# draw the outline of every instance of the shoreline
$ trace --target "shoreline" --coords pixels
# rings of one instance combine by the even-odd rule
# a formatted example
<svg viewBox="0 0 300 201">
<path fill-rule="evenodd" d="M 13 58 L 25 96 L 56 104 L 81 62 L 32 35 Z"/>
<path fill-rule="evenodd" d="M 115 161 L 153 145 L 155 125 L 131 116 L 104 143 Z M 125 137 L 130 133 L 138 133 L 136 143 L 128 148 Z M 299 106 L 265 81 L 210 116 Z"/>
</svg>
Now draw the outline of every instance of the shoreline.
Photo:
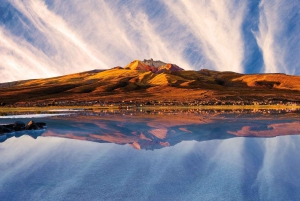
<svg viewBox="0 0 300 201">
<path fill-rule="evenodd" d="M 0 112 L 22 112 L 31 111 L 38 112 L 56 110 L 63 110 L 61 109 L 68 110 L 187 110 L 191 109 L 206 110 L 253 110 L 257 109 L 264 110 L 262 109 L 277 110 L 285 110 L 289 109 L 292 110 L 296 110 L 300 109 L 300 105 L 212 105 L 190 106 L 137 106 L 132 106 L 128 105 L 130 106 L 121 106 L 123 107 L 117 106 L 58 106 L 36 107 L 0 107 Z"/>
</svg>

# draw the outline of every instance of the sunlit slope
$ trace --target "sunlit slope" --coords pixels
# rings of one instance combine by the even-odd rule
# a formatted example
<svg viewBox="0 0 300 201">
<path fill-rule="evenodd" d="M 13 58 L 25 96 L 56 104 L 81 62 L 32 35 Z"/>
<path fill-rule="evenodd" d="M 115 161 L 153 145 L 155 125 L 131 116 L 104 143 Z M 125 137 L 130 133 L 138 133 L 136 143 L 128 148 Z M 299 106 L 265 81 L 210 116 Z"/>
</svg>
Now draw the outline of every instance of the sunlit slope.
<svg viewBox="0 0 300 201">
<path fill-rule="evenodd" d="M 145 63 L 138 60 L 135 60 L 133 61 L 126 66 L 125 65 L 125 69 L 136 70 L 151 71 L 155 71 L 155 68 L 151 66 L 146 65 Z"/>
<path fill-rule="evenodd" d="M 295 90 L 300 90 L 300 80 L 298 76 L 294 76 L 282 74 L 256 74 L 252 75 L 245 75 L 235 79 L 232 80 L 235 81 L 240 81 L 245 83 L 250 87 L 263 87 L 280 89 Z"/>
<path fill-rule="evenodd" d="M 12 103 L 19 102 L 26 102 L 52 100 L 95 100 L 116 101 L 140 99 L 141 100 L 191 100 L 195 99 L 202 100 L 246 100 L 248 99 L 257 100 L 277 98 L 285 100 L 300 100 L 300 77 L 281 74 L 261 74 L 245 75 L 232 72 L 222 72 L 207 70 L 194 71 L 176 70 L 169 70 L 166 68 L 162 71 L 153 72 L 144 66 L 138 61 L 133 61 L 131 67 L 122 68 L 120 67 L 107 70 L 96 70 L 52 78 L 20 81 L 0 84 L 0 102 Z M 169 69 L 173 68 L 170 64 Z"/>
</svg>

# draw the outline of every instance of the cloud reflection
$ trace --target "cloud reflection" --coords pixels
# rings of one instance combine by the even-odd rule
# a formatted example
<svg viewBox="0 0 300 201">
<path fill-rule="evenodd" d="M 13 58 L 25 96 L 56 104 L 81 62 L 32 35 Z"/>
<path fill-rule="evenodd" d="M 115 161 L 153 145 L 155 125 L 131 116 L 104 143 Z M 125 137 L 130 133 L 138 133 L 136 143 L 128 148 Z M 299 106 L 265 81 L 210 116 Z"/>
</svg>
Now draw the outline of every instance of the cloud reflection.
<svg viewBox="0 0 300 201">
<path fill-rule="evenodd" d="M 199 200 L 215 200 L 221 197 L 237 200 L 249 199 L 254 200 L 273 200 L 280 199 L 295 200 L 299 195 L 299 181 L 300 175 L 297 169 L 300 164 L 299 121 L 290 114 L 286 116 L 281 116 L 255 115 L 245 116 L 238 114 L 239 118 L 232 114 L 225 117 L 224 114 L 178 114 L 142 114 L 138 115 L 106 114 L 98 116 L 49 117 L 38 120 L 47 123 L 48 129 L 42 136 L 34 140 L 30 137 L 25 135 L 17 139 L 12 137 L 0 144 L 1 159 L 0 164 L 0 195 L 3 200 L 82 200 L 86 199 L 95 200 L 100 197 L 106 200 L 115 200 L 127 198 L 131 200 L 177 200 Z M 258 137 L 238 137 L 234 134 L 245 136 L 247 132 Z M 271 130 L 277 136 L 269 139 Z M 231 134 L 227 132 L 237 132 Z"/>
</svg>

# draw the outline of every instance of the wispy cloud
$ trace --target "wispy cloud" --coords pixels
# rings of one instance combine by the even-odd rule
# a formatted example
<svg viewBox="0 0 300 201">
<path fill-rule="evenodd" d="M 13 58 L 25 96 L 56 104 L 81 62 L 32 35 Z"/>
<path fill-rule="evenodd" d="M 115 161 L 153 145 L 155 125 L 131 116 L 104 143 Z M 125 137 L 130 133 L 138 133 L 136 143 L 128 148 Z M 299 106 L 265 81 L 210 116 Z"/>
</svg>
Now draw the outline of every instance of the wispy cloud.
<svg viewBox="0 0 300 201">
<path fill-rule="evenodd" d="M 231 70 L 241 72 L 244 70 L 242 64 L 244 57 L 244 43 L 242 35 L 242 24 L 246 5 L 245 1 L 226 1 L 210 0 L 212 1 L 205 0 L 201 1 L 191 0 L 182 1 L 180 2 L 172 0 L 165 0 L 165 2 L 168 7 L 178 19 L 180 21 L 187 26 L 188 30 L 196 39 L 195 43 L 198 43 L 210 65 L 209 66 L 218 70 Z"/>
<path fill-rule="evenodd" d="M 152 58 L 174 63 L 186 69 L 199 69 L 204 68 L 245 72 L 244 60 L 248 60 L 249 43 L 256 44 L 255 40 L 248 40 L 251 30 L 245 36 L 243 28 L 245 21 L 245 13 L 249 14 L 249 1 L 236 0 L 232 1 L 204 0 L 199 1 L 193 0 L 177 1 L 173 0 L 153 1 L 126 1 L 60 0 L 47 1 L 43 0 L 2 0 L 14 8 L 5 15 L 0 15 L 1 28 L 0 33 L 0 58 L 0 72 L 3 78 L 0 82 L 22 79 L 45 77 L 95 69 L 104 69 L 119 65 L 123 66 L 134 59 Z M 255 35 L 256 40 L 262 52 L 255 51 L 263 55 L 266 72 L 282 72 L 297 73 L 296 67 L 291 67 L 299 61 L 290 55 L 299 53 L 297 38 L 300 31 L 299 24 L 290 36 L 285 35 L 287 26 L 281 27 L 282 19 L 285 23 L 293 21 L 290 13 L 285 15 L 286 11 L 290 11 L 291 6 L 281 5 L 286 0 L 275 0 L 274 4 L 263 0 L 260 5 L 260 19 L 256 22 L 259 30 Z M 4 18 L 10 15 L 14 16 L 11 18 Z M 284 36 L 285 42 L 280 40 Z M 23 73 L 16 74 L 16 70 Z M 291 5 L 297 8 L 297 5 Z"/>
<path fill-rule="evenodd" d="M 282 62 L 282 55 L 277 55 L 280 56 L 276 58 L 276 53 L 281 48 L 277 46 L 275 39 L 275 35 L 278 30 L 278 25 L 275 23 L 278 23 L 278 18 L 277 14 L 278 10 L 277 2 L 271 2 L 271 4 L 263 0 L 260 4 L 260 17 L 259 32 L 256 34 L 257 42 L 262 51 L 265 67 L 265 72 L 271 73 L 274 72 L 278 72 L 279 69 L 278 64 Z"/>
<path fill-rule="evenodd" d="M 298 36 L 300 29 L 299 23 L 300 16 L 299 18 L 300 7 L 299 3 L 282 0 L 269 1 L 263 0 L 260 4 L 260 13 L 259 30 L 256 34 L 257 43 L 261 49 L 263 55 L 265 68 L 265 72 L 271 73 L 278 72 L 293 74 L 296 73 L 296 69 L 299 68 L 299 57 L 296 53 L 300 53 L 300 40 Z M 295 21 L 296 23 L 292 22 Z"/>
<path fill-rule="evenodd" d="M 14 37 L 7 33 L 2 29 L 0 29 L 0 57 L 1 59 L 0 66 L 1 82 L 8 81 L 18 80 L 23 79 L 37 78 L 43 75 L 46 77 L 52 76 L 59 75 L 59 71 L 52 66 L 56 66 L 49 58 L 27 42 L 16 37 Z"/>
<path fill-rule="evenodd" d="M 133 8 L 126 5 L 118 7 L 114 4 L 110 4 L 103 1 L 74 1 L 66 3 L 62 1 L 56 1 L 50 6 L 41 1 L 30 0 L 25 2 L 20 0 L 10 0 L 10 2 L 16 10 L 22 14 L 26 20 L 22 21 L 24 27 L 14 27 L 25 33 L 30 28 L 23 23 L 28 20 L 31 24 L 43 37 L 36 36 L 36 43 L 48 46 L 53 50 L 42 50 L 26 41 L 26 37 L 18 37 L 18 42 L 14 44 L 12 49 L 19 52 L 23 50 L 23 58 L 28 54 L 32 54 L 36 56 L 35 63 L 27 66 L 21 65 L 24 61 L 19 57 L 15 57 L 12 52 L 8 55 L 10 62 L 2 62 L 3 69 L 3 73 L 8 72 L 13 68 L 19 68 L 30 73 L 26 76 L 20 76 L 8 77 L 2 81 L 52 76 L 51 69 L 56 71 L 56 74 L 62 74 L 99 68 L 109 68 L 118 65 L 124 65 L 134 59 L 153 58 L 175 63 L 189 69 L 189 64 L 185 61 L 180 53 L 180 47 L 171 47 L 170 42 L 160 36 L 155 29 L 155 25 L 150 22 L 147 16 L 141 8 L 133 4 Z M 7 30 L 5 35 L 9 40 L 16 37 Z M 48 70 L 49 73 L 41 73 Z"/>
<path fill-rule="evenodd" d="M 104 57 L 104 55 L 100 55 L 100 53 L 90 47 L 82 40 L 81 36 L 76 33 L 76 30 L 74 30 L 59 16 L 49 10 L 44 2 L 40 1 L 31 0 L 26 2 L 18 0 L 13 0 L 12 3 L 16 9 L 20 11 L 37 29 L 39 31 L 44 34 L 51 43 L 56 49 L 59 53 L 52 58 L 57 62 L 61 62 L 63 68 L 78 68 L 82 67 L 84 70 L 84 66 L 87 65 L 102 67 L 107 67 L 104 62 L 99 59 Z"/>
</svg>

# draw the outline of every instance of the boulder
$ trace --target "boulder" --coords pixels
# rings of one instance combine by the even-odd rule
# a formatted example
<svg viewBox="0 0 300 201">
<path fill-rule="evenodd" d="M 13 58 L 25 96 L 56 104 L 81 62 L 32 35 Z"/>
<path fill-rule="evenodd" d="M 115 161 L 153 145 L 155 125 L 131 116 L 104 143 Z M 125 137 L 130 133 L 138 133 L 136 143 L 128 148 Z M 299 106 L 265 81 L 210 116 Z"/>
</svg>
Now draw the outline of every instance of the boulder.
<svg viewBox="0 0 300 201">
<path fill-rule="evenodd" d="M 20 131 L 25 130 L 25 123 L 21 121 L 16 121 L 15 123 L 14 121 L 13 128 L 15 131 Z"/>
<path fill-rule="evenodd" d="M 33 121 L 31 119 L 30 123 L 29 121 L 26 127 L 26 130 L 35 130 L 39 129 L 38 125 Z"/>
<path fill-rule="evenodd" d="M 36 122 L 36 124 L 39 128 L 40 129 L 45 129 L 47 127 L 46 124 L 47 123 L 41 122 Z"/>
<path fill-rule="evenodd" d="M 2 134 L 14 132 L 13 130 L 2 125 L 0 125 L 0 134 Z"/>
</svg>

